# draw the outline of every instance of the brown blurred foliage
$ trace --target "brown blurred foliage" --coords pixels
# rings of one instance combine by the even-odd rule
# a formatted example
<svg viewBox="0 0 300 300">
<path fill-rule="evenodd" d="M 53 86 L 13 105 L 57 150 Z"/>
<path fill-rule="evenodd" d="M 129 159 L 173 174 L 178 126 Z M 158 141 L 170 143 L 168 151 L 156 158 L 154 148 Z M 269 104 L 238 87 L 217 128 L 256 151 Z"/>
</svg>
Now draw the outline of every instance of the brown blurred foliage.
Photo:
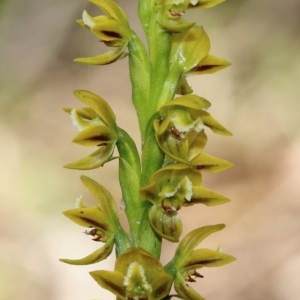
<svg viewBox="0 0 300 300">
<path fill-rule="evenodd" d="M 72 207 L 77 196 L 83 193 L 87 202 L 92 203 L 92 199 L 79 181 L 79 175 L 86 174 L 107 187 L 119 203 L 121 196 L 117 178 L 117 161 L 93 172 L 79 172 L 62 169 L 62 165 L 80 158 L 89 153 L 89 149 L 80 148 L 70 142 L 75 134 L 68 117 L 60 108 L 80 105 L 72 94 L 73 89 L 87 89 L 99 94 L 109 102 L 115 111 L 119 125 L 131 133 L 139 145 L 137 123 L 130 97 L 130 86 L 126 59 L 109 66 L 97 67 L 72 63 L 74 57 L 95 55 L 104 50 L 95 37 L 76 24 L 75 20 L 79 18 L 83 9 L 87 9 L 93 14 L 99 13 L 96 7 L 79 0 L 26 1 L 2 0 L 0 4 L 0 135 L 1 139 L 0 156 L 0 184 L 1 214 L 0 299 L 39 300 L 52 300 L 113 299 L 111 295 L 102 291 L 88 275 L 89 270 L 113 268 L 113 258 L 94 266 L 74 267 L 57 262 L 59 257 L 80 258 L 99 246 L 82 234 L 82 230 L 61 215 L 61 211 Z M 239 258 L 234 264 L 218 269 L 205 269 L 201 272 L 205 277 L 193 285 L 201 294 L 211 300 L 264 300 L 293 300 L 299 298 L 300 254 L 300 138 L 300 98 L 300 35 L 300 0 L 232 0 L 209 10 L 198 10 L 188 14 L 203 26 L 211 38 L 211 53 L 231 61 L 233 66 L 217 74 L 191 78 L 190 82 L 195 92 L 212 102 L 211 113 L 235 134 L 232 139 L 209 134 L 208 153 L 234 162 L 235 167 L 227 172 L 213 175 L 204 174 L 204 185 L 231 198 L 231 203 L 220 207 L 208 208 L 202 206 L 183 209 L 184 232 L 207 224 L 226 223 L 228 228 L 208 239 L 203 246 L 217 248 L 220 243 L 225 251 Z M 136 14 L 137 1 L 120 0 L 137 32 L 142 35 Z M 166 263 L 172 255 L 175 245 L 166 242 L 162 258 Z"/>
</svg>

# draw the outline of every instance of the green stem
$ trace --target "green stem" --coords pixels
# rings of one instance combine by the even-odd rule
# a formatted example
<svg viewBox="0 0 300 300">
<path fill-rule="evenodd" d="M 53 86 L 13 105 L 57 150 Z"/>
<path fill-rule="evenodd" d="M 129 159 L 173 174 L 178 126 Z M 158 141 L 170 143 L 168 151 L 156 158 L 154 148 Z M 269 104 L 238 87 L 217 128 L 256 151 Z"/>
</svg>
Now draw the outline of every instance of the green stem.
<svg viewBox="0 0 300 300">
<path fill-rule="evenodd" d="M 141 187 L 147 185 L 152 174 L 156 171 L 162 166 L 164 159 L 164 155 L 158 145 L 156 141 L 155 132 L 153 127 L 153 123 L 154 119 L 158 117 L 158 113 L 151 118 L 147 127 L 146 138 L 143 149 L 142 156 L 142 168 L 141 183 Z M 161 238 L 153 230 L 148 217 L 152 204 L 148 201 L 146 199 L 140 198 L 140 202 L 144 204 L 144 209 L 140 225 L 140 236 L 139 247 L 144 249 L 151 253 L 154 257 L 159 258 L 161 251 Z"/>
<path fill-rule="evenodd" d="M 161 27 L 156 21 L 154 13 L 153 13 L 150 24 L 149 34 L 148 39 L 150 56 L 151 68 L 150 93 L 150 100 L 153 105 L 153 114 L 156 110 L 157 102 L 164 86 L 165 81 L 168 75 L 170 66 L 169 59 L 172 38 L 172 34 Z"/>
<path fill-rule="evenodd" d="M 140 222 L 140 239 L 138 245 L 140 247 L 151 253 L 155 258 L 160 259 L 162 238 L 156 234 L 152 228 L 151 224 L 149 220 L 149 211 L 152 205 L 151 203 L 144 199 L 140 199 L 145 203 L 144 211 Z"/>
<path fill-rule="evenodd" d="M 139 0 L 138 9 L 138 13 L 140 21 L 142 25 L 147 38 L 148 38 L 149 32 L 149 27 L 150 19 L 152 15 L 153 9 L 155 5 L 155 0 L 146 0 L 148 1 L 143 0 Z"/>
</svg>

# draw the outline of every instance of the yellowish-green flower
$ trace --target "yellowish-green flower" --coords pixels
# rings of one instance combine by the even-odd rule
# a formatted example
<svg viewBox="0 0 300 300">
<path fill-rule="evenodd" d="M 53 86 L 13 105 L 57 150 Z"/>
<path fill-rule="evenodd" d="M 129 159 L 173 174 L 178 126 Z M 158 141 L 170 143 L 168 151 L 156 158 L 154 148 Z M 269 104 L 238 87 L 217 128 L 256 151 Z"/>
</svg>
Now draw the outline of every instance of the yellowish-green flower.
<svg viewBox="0 0 300 300">
<path fill-rule="evenodd" d="M 211 104 L 205 99 L 195 95 L 185 95 L 168 102 L 161 107 L 159 111 L 161 118 L 154 121 L 154 126 L 156 133 L 156 138 L 159 146 L 165 154 L 175 161 L 190 165 L 202 170 L 217 172 L 227 168 L 232 165 L 227 162 L 202 153 L 203 148 L 206 144 L 207 138 L 204 132 L 204 126 L 208 127 L 215 133 L 225 135 L 230 135 L 232 134 L 213 118 L 206 110 Z"/>
<path fill-rule="evenodd" d="M 85 11 L 83 12 L 82 19 L 78 20 L 78 23 L 88 29 L 99 38 L 101 42 L 104 42 L 106 46 L 117 48 L 97 56 L 85 58 L 78 58 L 74 61 L 88 64 L 99 65 L 103 65 L 111 63 L 126 56 L 125 52 L 130 38 L 131 32 L 126 14 L 125 13 L 120 6 L 113 1 L 109 0 L 87 0 L 98 6 L 106 14 L 101 16 L 92 17 Z"/>
<path fill-rule="evenodd" d="M 197 245 L 208 236 L 213 233 L 221 230 L 226 226 L 222 224 L 207 226 L 193 230 L 185 236 L 178 246 L 174 257 L 170 263 L 165 268 L 167 272 L 174 275 L 174 287 L 180 298 L 187 300 L 206 300 L 201 296 L 188 284 L 185 282 L 194 282 L 197 277 L 201 278 L 202 276 L 195 270 L 205 267 L 217 267 L 225 265 L 236 260 L 233 256 L 226 254 L 219 250 L 201 249 L 193 250 Z"/>
<path fill-rule="evenodd" d="M 91 254 L 81 259 L 60 259 L 65 263 L 77 265 L 84 265 L 96 263 L 108 257 L 112 252 L 114 244 L 114 233 L 116 232 L 119 225 L 117 210 L 114 200 L 110 193 L 102 186 L 93 180 L 83 175 L 81 179 L 84 185 L 86 186 L 96 199 L 98 205 L 93 207 L 87 207 L 83 206 L 81 196 L 76 206 L 76 208 L 65 211 L 63 214 L 78 225 L 88 228 L 85 232 L 88 235 L 93 236 L 93 240 L 105 243 L 102 247 Z"/>
<path fill-rule="evenodd" d="M 94 147 L 98 147 L 99 149 L 90 155 L 78 161 L 65 165 L 66 168 L 84 170 L 97 168 L 103 165 L 112 158 L 118 134 L 115 116 L 109 104 L 102 98 L 88 91 L 78 90 L 73 93 L 79 100 L 89 106 L 84 108 L 74 109 L 68 108 L 64 110 L 71 114 L 71 118 L 74 126 L 79 130 L 79 134 L 74 137 L 73 142 L 83 146 Z"/>
<path fill-rule="evenodd" d="M 193 91 L 191 87 L 189 85 L 186 79 L 186 77 L 194 75 L 197 75 L 212 74 L 221 70 L 231 65 L 231 63 L 224 59 L 208 54 L 204 59 L 200 60 L 198 64 L 193 67 L 189 70 L 183 73 L 182 74 L 179 81 L 178 82 L 177 87 L 176 94 L 182 95 L 191 94 Z"/>
<path fill-rule="evenodd" d="M 183 206 L 189 206 L 200 203 L 210 206 L 220 205 L 229 201 L 230 200 L 201 186 L 202 181 L 202 177 L 201 173 L 190 167 L 184 164 L 177 163 L 169 165 L 159 170 L 152 175 L 150 179 L 150 184 L 140 190 L 140 194 L 149 200 L 153 204 L 160 206 L 163 211 L 167 214 L 172 214 L 178 211 Z"/>
<path fill-rule="evenodd" d="M 94 271 L 90 273 L 100 286 L 108 290 L 117 296 L 117 299 L 122 300 L 158 300 L 162 299 L 169 294 L 170 289 L 172 282 L 172 277 L 164 272 L 162 264 L 149 253 L 141 248 L 130 248 L 116 259 L 115 271 L 105 271 L 107 270 Z"/>
<path fill-rule="evenodd" d="M 150 201 L 153 205 L 149 214 L 151 224 L 156 233 L 165 238 L 171 241 L 178 241 L 182 230 L 182 224 L 178 212 L 182 206 L 189 206 L 200 203 L 210 206 L 220 205 L 229 201 L 229 199 L 221 195 L 207 189 L 201 186 L 202 180 L 202 176 L 200 172 L 184 164 L 171 164 L 159 170 L 152 175 L 150 179 L 150 184 L 140 190 L 140 194 Z"/>
<path fill-rule="evenodd" d="M 209 54 L 210 46 L 210 42 L 208 37 L 202 27 L 193 26 L 193 28 L 178 34 L 174 34 L 172 37 L 172 44 L 170 56 L 170 61 L 171 65 L 175 64 L 179 64 L 182 72 L 179 80 L 177 84 L 177 88 L 176 93 L 181 95 L 190 94 L 193 92 L 186 79 L 187 76 L 209 74 L 211 74 L 221 70 L 230 65 L 228 61 Z"/>
<path fill-rule="evenodd" d="M 156 1 L 156 7 L 155 7 L 157 11 L 156 20 L 159 25 L 165 29 L 172 32 L 181 32 L 187 30 L 195 25 L 195 23 L 193 22 L 188 22 L 180 18 L 184 15 L 186 8 L 187 7 L 183 4 L 185 3 L 174 4 L 169 1 Z"/>
<path fill-rule="evenodd" d="M 157 15 L 156 20 L 161 26 L 167 30 L 174 32 L 180 32 L 188 29 L 192 27 L 195 23 L 186 21 L 181 18 L 184 16 L 187 9 L 200 7 L 203 8 L 209 8 L 214 6 L 226 0 L 156 0 L 156 10 L 158 11 Z"/>
</svg>

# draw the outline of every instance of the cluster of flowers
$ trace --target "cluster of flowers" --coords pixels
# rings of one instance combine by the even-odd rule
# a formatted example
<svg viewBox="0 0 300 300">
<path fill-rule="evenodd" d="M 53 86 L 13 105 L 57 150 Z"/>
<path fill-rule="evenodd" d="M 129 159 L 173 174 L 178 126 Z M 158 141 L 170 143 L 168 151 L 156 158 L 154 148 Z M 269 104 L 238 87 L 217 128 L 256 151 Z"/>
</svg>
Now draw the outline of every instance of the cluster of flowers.
<svg viewBox="0 0 300 300">
<path fill-rule="evenodd" d="M 178 212 L 183 207 L 200 203 L 209 206 L 219 205 L 228 202 L 227 198 L 202 186 L 202 171 L 219 172 L 233 166 L 228 162 L 202 152 L 208 140 L 204 130 L 208 126 L 215 134 L 232 135 L 229 131 L 213 118 L 207 110 L 211 102 L 194 94 L 185 77 L 193 75 L 213 73 L 230 65 L 227 61 L 209 54 L 210 42 L 204 30 L 193 23 L 184 21 L 182 17 L 187 9 L 198 7 L 212 7 L 223 0 L 156 0 L 153 11 L 158 26 L 172 35 L 172 41 L 169 58 L 171 78 L 178 78 L 173 86 L 173 95 L 166 96 L 163 91 L 156 101 L 157 108 L 150 121 L 150 127 L 163 158 L 161 165 L 149 176 L 146 184 L 142 185 L 140 160 L 135 147 L 125 131 L 117 126 L 115 116 L 109 104 L 99 96 L 84 90 L 78 90 L 73 93 L 87 107 L 79 108 L 64 108 L 70 114 L 73 124 L 79 131 L 72 142 L 85 146 L 97 147 L 96 151 L 84 158 L 64 166 L 71 169 L 87 170 L 98 168 L 115 158 L 114 151 L 116 146 L 119 151 L 121 171 L 128 172 L 127 177 L 132 175 L 131 185 L 123 186 L 123 197 L 126 190 L 137 186 L 137 190 L 124 199 L 126 205 L 125 212 L 136 209 L 137 201 L 149 204 L 141 206 L 147 211 L 150 229 L 158 236 L 173 242 L 179 242 L 183 226 Z M 183 299 L 194 300 L 204 299 L 186 282 L 194 282 L 196 277 L 204 277 L 195 270 L 205 267 L 217 267 L 232 262 L 235 258 L 219 250 L 195 249 L 200 242 L 209 235 L 224 228 L 223 224 L 207 226 L 193 230 L 181 240 L 173 257 L 165 267 L 158 261 L 158 256 L 138 244 L 138 237 L 128 235 L 120 225 L 116 203 L 109 191 L 95 181 L 85 176 L 81 176 L 82 181 L 94 197 L 97 203 L 95 207 L 85 207 L 80 196 L 75 208 L 65 211 L 64 215 L 79 225 L 88 228 L 85 233 L 92 236 L 94 241 L 103 242 L 104 246 L 82 259 L 60 259 L 66 263 L 80 265 L 97 263 L 109 256 L 115 244 L 117 257 L 114 271 L 95 271 L 90 273 L 99 285 L 115 294 L 119 300 L 148 300 L 171 299 L 170 290 L 173 283 L 178 296 Z M 134 36 L 124 12 L 113 0 L 88 0 L 100 8 L 106 15 L 92 17 L 84 10 L 82 18 L 78 23 L 89 30 L 108 46 L 116 49 L 94 57 L 76 59 L 75 61 L 89 64 L 100 65 L 108 64 L 132 54 L 126 52 Z M 133 195 L 137 195 L 136 199 L 125 199 Z M 181 96 L 173 99 L 175 93 Z M 139 224 L 141 219 L 136 219 L 135 223 Z M 132 184 L 136 177 L 137 185 Z M 151 156 L 146 159 L 151 161 Z"/>
</svg>

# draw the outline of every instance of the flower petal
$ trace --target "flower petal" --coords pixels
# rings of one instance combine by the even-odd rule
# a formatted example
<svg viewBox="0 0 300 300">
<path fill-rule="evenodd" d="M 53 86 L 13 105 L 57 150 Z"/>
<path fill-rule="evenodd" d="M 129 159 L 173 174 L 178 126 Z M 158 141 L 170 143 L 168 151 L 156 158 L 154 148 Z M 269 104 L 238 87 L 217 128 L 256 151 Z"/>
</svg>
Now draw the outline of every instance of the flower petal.
<svg viewBox="0 0 300 300">
<path fill-rule="evenodd" d="M 231 136 L 232 136 L 232 133 L 229 131 L 213 118 L 208 112 L 204 111 L 202 111 L 200 116 L 204 124 L 211 129 L 214 133 L 222 135 Z"/>
<path fill-rule="evenodd" d="M 197 156 L 201 154 L 207 142 L 207 137 L 203 130 L 199 133 L 198 133 L 194 131 L 190 132 L 187 134 L 190 142 L 189 149 L 188 157 L 188 161 L 190 161 Z"/>
<path fill-rule="evenodd" d="M 98 183 L 90 178 L 86 176 L 81 176 L 81 180 L 84 185 L 86 186 L 97 202 L 100 208 L 107 217 L 112 221 L 112 220 L 116 222 L 116 225 L 118 225 L 118 210 L 115 202 L 114 199 L 108 190 Z"/>
<path fill-rule="evenodd" d="M 181 266 L 181 271 L 184 271 L 190 269 L 198 269 L 204 267 L 217 267 L 225 265 L 230 263 L 236 260 L 237 259 L 232 256 L 218 251 L 216 251 L 209 249 L 199 249 L 192 251 Z"/>
<path fill-rule="evenodd" d="M 150 202 L 154 204 L 156 203 L 156 199 L 159 192 L 159 188 L 156 182 L 153 181 L 153 182 L 148 185 L 149 186 L 144 187 L 139 190 L 140 195 L 144 197 L 150 201 Z"/>
<path fill-rule="evenodd" d="M 126 293 L 126 289 L 124 285 L 123 286 L 124 277 L 122 273 L 116 271 L 112 271 L 100 270 L 101 271 L 96 271 L 90 272 L 90 274 L 97 283 L 103 288 L 110 291 L 118 297 L 122 299 L 125 299 Z"/>
<path fill-rule="evenodd" d="M 197 75 L 208 74 L 212 74 L 225 68 L 231 65 L 231 63 L 226 60 L 225 60 L 211 55 L 207 55 L 207 57 L 200 61 L 196 66 L 186 73 L 185 74 L 186 76 Z"/>
<path fill-rule="evenodd" d="M 116 128 L 116 118 L 114 113 L 110 106 L 104 99 L 97 95 L 93 93 L 86 90 L 76 90 L 75 89 L 74 94 L 78 100 L 79 100 L 94 110 L 101 119 L 107 126 L 112 128 L 112 129 Z"/>
<path fill-rule="evenodd" d="M 190 202 L 185 201 L 184 206 L 187 206 L 199 203 L 206 204 L 204 205 L 211 206 L 220 205 L 226 203 L 230 201 L 229 199 L 219 194 L 212 191 L 201 186 L 194 186 L 193 189 L 193 196 Z"/>
<path fill-rule="evenodd" d="M 224 224 L 216 224 L 218 225 L 203 226 L 205 227 L 198 228 L 192 231 L 185 236 L 179 244 L 175 253 L 174 259 L 173 260 L 178 267 L 182 266 L 181 265 L 180 263 L 185 261 L 186 259 L 197 245 L 203 241 L 206 237 L 215 232 L 222 230 L 225 226 Z"/>
<path fill-rule="evenodd" d="M 72 123 L 75 128 L 79 131 L 81 131 L 91 126 L 98 125 L 104 125 L 104 124 L 97 114 L 92 108 L 88 107 L 82 107 L 84 108 L 72 109 L 70 111 Z M 65 109 L 66 112 L 70 112 L 69 111 Z"/>
<path fill-rule="evenodd" d="M 173 278 L 166 274 L 162 273 L 157 275 L 151 285 L 152 287 L 152 295 L 151 299 L 155 300 L 159 300 L 162 299 L 169 294 L 173 280 Z"/>
<path fill-rule="evenodd" d="M 82 19 L 77 22 L 81 25 L 83 25 L 89 28 L 90 29 L 94 27 L 98 22 L 91 16 L 89 14 L 85 9 L 82 14 Z"/>
<path fill-rule="evenodd" d="M 113 19 L 109 19 L 105 21 L 95 25 L 91 30 L 94 34 L 98 36 L 101 40 L 105 42 L 108 41 L 114 41 L 118 40 L 123 42 L 119 44 L 124 45 L 129 37 L 130 37 L 127 29 L 123 27 L 122 26 L 122 25 L 115 20 Z"/>
<path fill-rule="evenodd" d="M 90 155 L 82 159 L 72 163 L 70 163 L 64 166 L 65 168 L 83 170 L 88 170 L 95 169 L 102 166 L 111 159 L 113 152 L 115 144 L 110 144 L 106 146 L 102 146 L 96 151 Z"/>
<path fill-rule="evenodd" d="M 101 145 L 107 146 L 108 144 L 112 144 L 116 138 L 116 137 L 113 132 L 112 129 L 106 126 L 97 125 L 95 126 L 91 126 L 85 129 L 75 136 L 75 138 L 71 141 L 73 142 L 83 146 L 93 146 L 91 147 L 99 146 L 103 146 Z"/>
<path fill-rule="evenodd" d="M 173 101 L 170 101 L 160 108 L 160 113 L 162 116 L 165 115 L 169 107 L 176 106 L 180 106 L 188 108 L 194 110 L 200 111 L 204 109 L 208 109 L 211 105 L 209 101 L 202 97 L 193 94 L 191 95 L 187 95 L 175 98 Z"/>
<path fill-rule="evenodd" d="M 191 165 L 200 171 L 207 171 L 213 173 L 215 173 L 220 172 L 233 166 L 233 164 L 225 160 L 217 158 L 213 156 L 203 153 L 201 153 L 201 154 L 197 156 L 190 161 Z"/>
<path fill-rule="evenodd" d="M 96 65 L 103 65 L 110 64 L 118 60 L 119 59 L 121 59 L 125 56 L 122 56 L 124 52 L 127 45 L 124 45 L 124 47 L 119 47 L 113 50 L 111 50 L 99 55 L 91 57 L 79 58 L 74 59 L 74 62 L 85 63 L 85 64 Z"/>
<path fill-rule="evenodd" d="M 122 8 L 115 2 L 110 0 L 87 0 L 90 2 L 94 4 L 100 8 L 106 14 L 111 17 L 119 21 L 124 27 L 124 25 L 128 25 L 128 20 L 126 15 Z"/>
<path fill-rule="evenodd" d="M 108 227 L 109 221 L 106 215 L 98 208 L 100 207 L 78 207 L 80 208 L 76 208 L 65 211 L 63 213 L 65 216 L 77 224 L 84 227 L 94 227 L 94 228 L 103 230 L 105 233 L 108 229 Z"/>
<path fill-rule="evenodd" d="M 91 30 L 93 26 L 97 26 L 96 25 L 111 19 L 111 18 L 105 15 L 101 15 L 93 17 L 92 18 L 84 9 L 82 16 L 84 18 L 77 20 L 77 22 L 78 24 L 85 28 L 89 30 Z M 93 19 L 91 21 L 90 17 L 91 18 Z"/>
<path fill-rule="evenodd" d="M 62 262 L 73 265 L 87 265 L 96 263 L 101 261 L 107 258 L 111 253 L 113 249 L 114 243 L 114 236 L 112 235 L 108 240 L 102 247 L 91 254 L 81 259 L 73 260 L 75 259 L 60 259 Z"/>
</svg>

